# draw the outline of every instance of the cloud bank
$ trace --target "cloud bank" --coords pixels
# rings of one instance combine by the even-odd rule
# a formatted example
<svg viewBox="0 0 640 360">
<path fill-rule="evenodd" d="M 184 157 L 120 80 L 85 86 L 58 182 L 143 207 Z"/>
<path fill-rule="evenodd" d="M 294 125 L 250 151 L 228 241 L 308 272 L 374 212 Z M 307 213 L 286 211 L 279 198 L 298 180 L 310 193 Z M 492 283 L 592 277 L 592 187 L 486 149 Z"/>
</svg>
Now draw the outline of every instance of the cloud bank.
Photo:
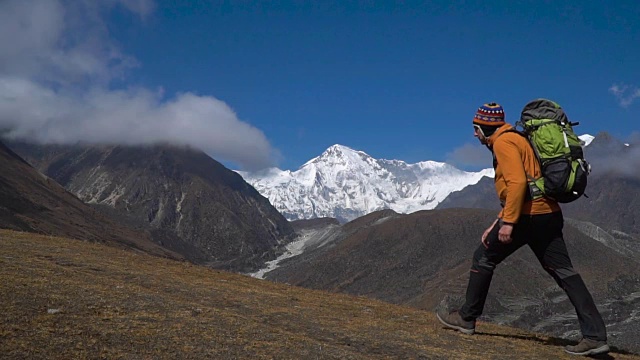
<svg viewBox="0 0 640 360">
<path fill-rule="evenodd" d="M 616 98 L 618 102 L 623 108 L 627 108 L 633 104 L 636 100 L 640 99 L 640 89 L 635 86 L 628 85 L 622 84 L 614 84 L 609 88 L 609 92 L 613 94 Z"/>
<path fill-rule="evenodd" d="M 640 179 L 640 141 L 640 132 L 634 132 L 625 139 L 621 141 L 609 136 L 604 142 L 596 144 L 600 148 L 594 149 L 596 153 L 592 155 L 589 151 L 589 147 L 586 148 L 586 158 L 592 165 L 593 169 L 592 173 L 602 175 L 609 174 L 622 175 L 629 178 Z M 598 141 L 598 135 L 594 141 Z"/>
<path fill-rule="evenodd" d="M 0 130 L 9 137 L 46 143 L 75 143 L 80 141 L 93 143 L 134 145 L 138 144 L 171 143 L 197 147 L 219 160 L 230 161 L 247 170 L 255 170 L 274 165 L 277 154 L 262 131 L 241 120 L 227 104 L 213 97 L 186 92 L 165 99 L 162 91 L 142 88 L 132 85 L 116 90 L 111 85 L 116 81 L 126 83 L 127 75 L 143 65 L 134 58 L 121 52 L 109 35 L 103 16 L 111 8 L 119 6 L 142 19 L 152 13 L 155 4 L 149 0 L 80 0 L 76 1 L 42 0 L 2 0 L 0 4 Z"/>
<path fill-rule="evenodd" d="M 453 151 L 446 154 L 446 162 L 458 167 L 470 169 L 472 170 L 488 168 L 492 166 L 492 156 L 490 151 L 485 146 L 478 144 L 472 144 L 468 143 L 453 150 Z"/>
</svg>

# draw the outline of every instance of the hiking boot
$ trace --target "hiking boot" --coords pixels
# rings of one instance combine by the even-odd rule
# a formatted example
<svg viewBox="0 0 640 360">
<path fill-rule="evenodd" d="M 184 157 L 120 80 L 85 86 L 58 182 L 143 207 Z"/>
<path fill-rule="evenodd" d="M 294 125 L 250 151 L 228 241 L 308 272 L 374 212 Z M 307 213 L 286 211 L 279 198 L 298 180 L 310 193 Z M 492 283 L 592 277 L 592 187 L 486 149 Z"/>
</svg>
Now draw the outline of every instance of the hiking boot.
<svg viewBox="0 0 640 360">
<path fill-rule="evenodd" d="M 436 315 L 439 321 L 443 324 L 448 327 L 469 335 L 474 334 L 475 330 L 475 320 L 471 321 L 467 321 L 463 320 L 457 310 L 451 311 L 447 313 L 445 310 L 441 310 L 436 313 Z"/>
<path fill-rule="evenodd" d="M 610 349 L 606 341 L 600 341 L 583 338 L 577 345 L 567 346 L 565 349 L 566 352 L 573 355 L 581 355 L 585 356 L 603 354 L 608 353 Z"/>
</svg>

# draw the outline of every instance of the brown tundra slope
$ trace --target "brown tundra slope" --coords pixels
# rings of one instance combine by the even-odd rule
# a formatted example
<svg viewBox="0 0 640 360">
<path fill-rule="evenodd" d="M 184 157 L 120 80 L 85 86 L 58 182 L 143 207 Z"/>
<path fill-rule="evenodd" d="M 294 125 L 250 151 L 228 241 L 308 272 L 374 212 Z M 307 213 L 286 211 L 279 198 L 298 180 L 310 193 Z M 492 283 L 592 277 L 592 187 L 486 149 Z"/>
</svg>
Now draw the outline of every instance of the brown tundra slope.
<svg viewBox="0 0 640 360">
<path fill-rule="evenodd" d="M 0 230 L 0 301 L 2 308 L 0 319 L 0 352 L 5 359 L 358 359 L 572 359 L 562 349 L 569 341 L 507 327 L 482 323 L 477 335 L 467 336 L 441 328 L 433 313 L 356 296 L 306 289 L 260 280 L 245 276 L 91 243 L 5 230 Z M 637 355 L 614 349 L 609 359 L 640 359 Z"/>
</svg>

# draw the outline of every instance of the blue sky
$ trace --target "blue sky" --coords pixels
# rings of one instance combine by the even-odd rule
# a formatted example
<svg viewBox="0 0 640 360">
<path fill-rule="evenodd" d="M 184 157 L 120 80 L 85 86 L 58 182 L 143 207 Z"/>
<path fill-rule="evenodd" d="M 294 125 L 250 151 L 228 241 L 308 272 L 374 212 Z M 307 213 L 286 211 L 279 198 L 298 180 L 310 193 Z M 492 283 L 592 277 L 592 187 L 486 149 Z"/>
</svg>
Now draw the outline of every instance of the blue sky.
<svg viewBox="0 0 640 360">
<path fill-rule="evenodd" d="M 61 97 L 66 106 L 58 120 L 25 117 L 21 123 L 35 124 L 16 132 L 16 136 L 34 136 L 43 141 L 69 141 L 80 138 L 96 141 L 148 142 L 173 138 L 198 146 L 229 167 L 252 169 L 272 165 L 293 170 L 335 143 L 362 150 L 375 157 L 413 162 L 425 160 L 449 161 L 467 169 L 490 165 L 490 156 L 473 138 L 471 119 L 478 105 L 492 100 L 504 105 L 508 122 L 515 123 L 525 102 L 542 96 L 559 102 L 572 120 L 581 122 L 578 133 L 606 131 L 623 140 L 640 130 L 640 1 L 470 1 L 396 2 L 384 1 L 296 2 L 104 0 L 101 5 L 81 5 L 66 1 L 58 1 L 60 36 L 47 45 L 47 51 L 71 56 L 74 51 L 89 55 L 101 66 L 82 72 L 83 66 L 63 71 L 50 64 L 36 64 L 33 69 L 0 72 L 0 91 L 16 93 L 17 84 L 1 86 L 2 75 L 11 80 L 21 76 L 42 98 Z M 16 118 L 17 105 L 5 112 L 0 101 L 0 118 Z M 34 15 L 16 0 L 8 0 L 20 14 Z M 74 22 L 73 13 L 88 13 L 93 15 Z M 57 127 L 85 129 L 76 131 L 48 131 Z M 14 56 L 16 64 L 34 48 Z M 22 107 L 41 106 L 24 100 Z M 69 115 L 67 108 L 76 106 L 80 108 Z M 87 125 L 82 117 L 95 118 Z M 129 116 L 139 122 L 121 120 Z"/>
</svg>

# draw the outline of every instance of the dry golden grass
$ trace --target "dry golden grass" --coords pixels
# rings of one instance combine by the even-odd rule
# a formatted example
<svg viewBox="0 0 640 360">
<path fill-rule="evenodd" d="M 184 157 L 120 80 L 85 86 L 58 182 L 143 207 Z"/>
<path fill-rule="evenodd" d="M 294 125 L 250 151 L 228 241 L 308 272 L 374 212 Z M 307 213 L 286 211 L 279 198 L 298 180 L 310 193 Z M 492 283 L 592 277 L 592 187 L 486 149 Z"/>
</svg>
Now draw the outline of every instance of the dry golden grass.
<svg viewBox="0 0 640 360">
<path fill-rule="evenodd" d="M 363 298 L 304 289 L 255 279 L 242 275 L 218 271 L 189 264 L 81 241 L 0 230 L 0 357 L 4 359 L 344 359 L 553 359 L 572 358 L 562 351 L 566 341 L 485 323 L 479 324 L 479 334 L 468 336 L 441 328 L 434 314 Z M 608 358 L 625 359 L 640 358 L 634 355 L 614 353 Z"/>
</svg>

